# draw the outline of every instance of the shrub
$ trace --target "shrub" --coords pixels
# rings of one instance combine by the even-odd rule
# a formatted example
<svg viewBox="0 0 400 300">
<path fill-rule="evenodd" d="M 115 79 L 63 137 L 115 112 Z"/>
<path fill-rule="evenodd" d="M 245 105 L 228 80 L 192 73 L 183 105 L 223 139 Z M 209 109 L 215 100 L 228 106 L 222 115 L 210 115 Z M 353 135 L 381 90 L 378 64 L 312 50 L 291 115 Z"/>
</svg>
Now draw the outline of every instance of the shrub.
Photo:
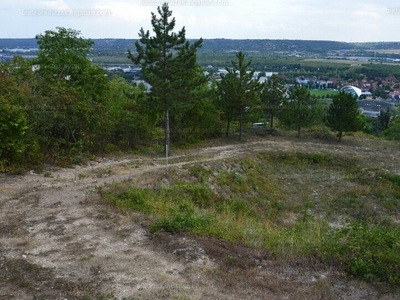
<svg viewBox="0 0 400 300">
<path fill-rule="evenodd" d="M 157 221 L 152 225 L 150 229 L 150 233 L 154 233 L 162 230 L 167 232 L 174 233 L 193 230 L 196 231 L 203 231 L 202 228 L 206 227 L 210 224 L 211 218 L 209 215 L 203 214 L 196 214 L 190 211 L 183 212 L 179 212 L 175 213 L 172 217 L 168 218 L 169 217 L 164 217 Z"/>
<path fill-rule="evenodd" d="M 341 229 L 326 237 L 325 250 L 351 274 L 355 276 L 368 281 L 377 280 L 396 284 L 400 284 L 400 227 L 392 228 L 380 225 L 369 226 L 365 223 L 356 222 L 345 228 Z"/>
<path fill-rule="evenodd" d="M 26 147 L 26 143 L 25 134 L 28 128 L 27 123 L 27 119 L 23 109 L 15 105 L 10 105 L 2 96 L 0 99 L 0 168 L 1 171 L 2 166 L 15 159 L 23 153 Z"/>
</svg>

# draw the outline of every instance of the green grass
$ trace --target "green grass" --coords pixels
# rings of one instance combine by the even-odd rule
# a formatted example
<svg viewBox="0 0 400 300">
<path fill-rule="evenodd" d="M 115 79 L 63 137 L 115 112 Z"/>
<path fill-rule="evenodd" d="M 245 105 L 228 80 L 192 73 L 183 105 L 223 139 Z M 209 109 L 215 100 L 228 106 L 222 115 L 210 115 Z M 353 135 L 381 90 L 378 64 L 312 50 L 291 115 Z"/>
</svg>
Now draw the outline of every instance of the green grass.
<svg viewBox="0 0 400 300">
<path fill-rule="evenodd" d="M 260 153 L 252 157 L 239 158 L 188 167 L 184 170 L 174 170 L 174 180 L 169 180 L 169 184 L 148 188 L 142 188 L 127 184 L 114 185 L 101 192 L 102 198 L 124 211 L 133 210 L 149 216 L 149 226 L 151 234 L 163 231 L 174 233 L 185 231 L 191 233 L 211 236 L 261 249 L 268 249 L 277 261 L 318 261 L 340 267 L 348 273 L 364 280 L 387 282 L 393 284 L 400 284 L 400 277 L 396 272 L 400 267 L 400 228 L 392 220 L 399 212 L 400 187 L 398 175 L 367 172 L 359 167 L 359 161 L 353 157 L 342 157 L 324 153 L 285 152 Z M 342 222 L 339 230 L 330 224 Z M 377 183 L 370 185 L 372 179 Z"/>
<path fill-rule="evenodd" d="M 348 226 L 326 236 L 326 242 L 324 246 L 327 256 L 334 257 L 336 261 L 345 266 L 348 273 L 368 281 L 384 281 L 393 284 L 400 284 L 400 228 L 381 225 L 369 225 L 363 222 L 354 222 Z"/>
</svg>

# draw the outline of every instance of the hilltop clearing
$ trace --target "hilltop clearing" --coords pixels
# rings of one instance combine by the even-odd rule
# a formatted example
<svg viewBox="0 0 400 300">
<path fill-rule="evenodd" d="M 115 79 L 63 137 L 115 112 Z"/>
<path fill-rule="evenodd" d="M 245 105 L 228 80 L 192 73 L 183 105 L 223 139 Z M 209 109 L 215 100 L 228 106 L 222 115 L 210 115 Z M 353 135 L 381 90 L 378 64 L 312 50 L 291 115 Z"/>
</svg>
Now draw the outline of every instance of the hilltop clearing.
<svg viewBox="0 0 400 300">
<path fill-rule="evenodd" d="M 321 265 L 316 262 L 276 260 L 270 251 L 206 236 L 183 233 L 172 234 L 163 232 L 149 234 L 151 218 L 130 210 L 119 210 L 100 199 L 98 191 L 128 184 L 140 187 L 152 187 L 170 184 L 173 179 L 190 180 L 187 170 L 195 166 L 224 171 L 233 170 L 235 162 L 267 153 L 271 157 L 286 157 L 297 153 L 318 154 L 331 159 L 354 163 L 358 171 L 362 169 L 366 182 L 378 172 L 400 175 L 400 150 L 398 143 L 345 137 L 343 143 L 325 142 L 309 138 L 270 137 L 246 137 L 247 141 L 242 143 L 224 139 L 210 141 L 193 149 L 175 151 L 170 159 L 167 176 L 164 157 L 131 155 L 125 157 L 99 158 L 85 165 L 68 168 L 49 168 L 39 175 L 32 171 L 22 176 L 1 176 L 0 181 L 0 299 L 30 299 L 400 299 L 398 288 L 380 284 L 370 284 L 345 275 L 339 267 Z M 287 189 L 282 190 L 295 205 L 297 197 L 306 197 L 318 204 L 311 208 L 314 215 L 324 215 L 325 206 L 316 202 L 335 188 L 341 188 L 341 178 L 347 178 L 340 169 L 334 169 L 327 175 L 312 167 L 295 170 L 288 167 L 276 171 L 275 178 L 286 180 Z M 363 185 L 349 182 L 348 189 L 368 198 Z M 400 222 L 397 206 L 390 217 L 395 222 Z M 339 222 L 340 218 L 335 215 L 329 220 L 333 223 Z M 299 215 L 284 215 L 288 222 Z M 285 222 L 277 220 L 277 224 L 285 226 Z M 299 185 L 306 185 L 302 191 L 298 190 Z M 321 181 L 311 185 L 318 177 Z M 344 208 L 337 206 L 336 213 Z"/>
</svg>

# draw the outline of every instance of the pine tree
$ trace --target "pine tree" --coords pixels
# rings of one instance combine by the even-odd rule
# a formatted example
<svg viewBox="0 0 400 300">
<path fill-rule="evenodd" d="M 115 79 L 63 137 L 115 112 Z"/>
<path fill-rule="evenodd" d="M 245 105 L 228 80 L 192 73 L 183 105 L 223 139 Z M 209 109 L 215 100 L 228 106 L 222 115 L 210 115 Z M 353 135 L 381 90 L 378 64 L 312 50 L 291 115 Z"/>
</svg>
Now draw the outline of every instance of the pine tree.
<svg viewBox="0 0 400 300">
<path fill-rule="evenodd" d="M 154 13 L 152 13 L 151 23 L 154 34 L 152 37 L 147 29 L 146 33 L 142 27 L 139 32 L 140 40 L 135 42 L 136 54 L 133 54 L 128 50 L 128 57 L 136 64 L 141 65 L 143 77 L 152 86 L 151 91 L 151 98 L 154 102 L 152 107 L 163 110 L 164 115 L 165 152 L 168 157 L 170 142 L 170 112 L 172 107 L 176 107 L 177 102 L 187 95 L 188 88 L 193 88 L 196 84 L 197 57 L 196 56 L 197 50 L 202 44 L 202 38 L 192 44 L 186 41 L 185 35 L 186 31 L 184 26 L 178 33 L 173 32 L 176 23 L 175 18 L 171 18 L 172 14 L 166 2 L 162 6 L 157 8 L 158 16 Z"/>
<path fill-rule="evenodd" d="M 280 114 L 279 119 L 282 123 L 288 127 L 294 127 L 297 131 L 297 137 L 300 137 L 301 132 L 301 128 L 309 126 L 317 122 L 319 112 L 316 99 L 310 95 L 310 92 L 306 89 L 308 88 L 296 86 L 294 91 L 292 92 L 290 100 L 286 101 L 283 106 L 282 110 Z"/>
<path fill-rule="evenodd" d="M 226 121 L 227 125 L 225 134 L 228 138 L 230 129 L 231 122 L 235 119 L 237 110 L 235 100 L 236 74 L 230 71 L 225 75 L 224 74 L 220 82 L 217 82 L 218 97 L 217 98 L 217 106 L 221 109 L 222 115 L 222 119 Z"/>
<path fill-rule="evenodd" d="M 326 125 L 332 129 L 332 130 L 337 132 L 338 141 L 340 142 L 342 137 L 343 132 L 352 132 L 360 130 L 364 127 L 364 121 L 358 108 L 357 102 L 355 97 L 351 94 L 342 91 L 338 94 L 333 97 L 332 102 L 329 106 L 327 113 L 326 121 Z"/>
<path fill-rule="evenodd" d="M 224 106 L 224 112 L 230 119 L 235 117 L 238 119 L 240 128 L 239 131 L 239 140 L 242 140 L 243 126 L 246 113 L 252 106 L 256 106 L 261 86 L 257 81 L 253 80 L 253 77 L 255 70 L 248 70 L 251 64 L 251 60 L 247 62 L 245 60 L 245 56 L 242 52 L 236 53 L 237 61 L 231 60 L 232 68 L 230 69 L 226 68 L 228 73 L 224 76 L 223 76 L 219 85 L 220 93 L 223 98 L 221 102 Z M 227 133 L 229 129 L 229 121 L 228 126 Z"/>
<path fill-rule="evenodd" d="M 267 82 L 263 84 L 263 88 L 260 96 L 261 104 L 262 109 L 265 114 L 269 115 L 270 119 L 270 129 L 273 129 L 273 124 L 274 118 L 282 108 L 283 103 L 284 105 L 286 89 L 284 85 L 280 81 L 279 77 L 274 74 L 268 78 Z"/>
</svg>

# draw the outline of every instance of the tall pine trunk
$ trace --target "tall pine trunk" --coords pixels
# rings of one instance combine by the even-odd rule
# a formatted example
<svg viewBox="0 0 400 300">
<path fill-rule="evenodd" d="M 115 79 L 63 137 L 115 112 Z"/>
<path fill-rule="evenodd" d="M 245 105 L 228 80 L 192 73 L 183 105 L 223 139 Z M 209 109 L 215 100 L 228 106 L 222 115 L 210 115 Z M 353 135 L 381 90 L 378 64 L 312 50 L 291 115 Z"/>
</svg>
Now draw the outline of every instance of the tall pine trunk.
<svg viewBox="0 0 400 300">
<path fill-rule="evenodd" d="M 242 139 L 243 125 L 243 113 L 241 110 L 240 115 L 240 119 L 239 123 L 240 121 L 239 127 L 240 125 L 239 134 L 239 141 L 243 140 Z"/>
<path fill-rule="evenodd" d="M 270 129 L 273 129 L 273 117 L 274 117 L 272 112 L 271 111 L 270 120 Z"/>
<path fill-rule="evenodd" d="M 230 136 L 229 135 L 230 127 L 230 122 L 232 121 L 228 120 L 227 122 L 226 137 Z"/>
<path fill-rule="evenodd" d="M 342 137 L 342 131 L 339 131 L 338 134 L 338 142 L 340 142 Z"/>
<path fill-rule="evenodd" d="M 169 153 L 170 137 L 169 117 L 169 110 L 168 106 L 165 110 L 165 145 L 164 152 L 167 158 L 168 158 Z"/>
</svg>

